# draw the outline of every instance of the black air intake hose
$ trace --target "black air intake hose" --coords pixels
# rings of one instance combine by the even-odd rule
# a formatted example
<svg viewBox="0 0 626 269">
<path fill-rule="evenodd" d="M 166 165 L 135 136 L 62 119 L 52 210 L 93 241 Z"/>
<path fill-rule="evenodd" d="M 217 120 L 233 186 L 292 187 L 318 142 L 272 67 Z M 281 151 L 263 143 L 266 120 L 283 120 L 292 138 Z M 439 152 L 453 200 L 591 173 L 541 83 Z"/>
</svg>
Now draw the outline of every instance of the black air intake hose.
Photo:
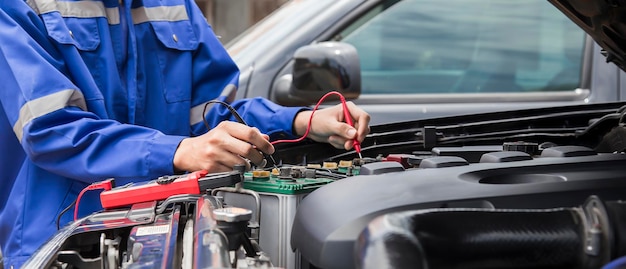
<svg viewBox="0 0 626 269">
<path fill-rule="evenodd" d="M 421 210 L 387 214 L 374 219 L 361 234 L 356 244 L 356 263 L 359 268 L 551 268 L 599 268 L 613 257 L 619 256 L 626 244 L 622 244 L 621 235 L 617 230 L 614 238 L 610 226 L 609 215 L 617 216 L 611 220 L 626 220 L 626 206 L 619 202 L 607 204 L 609 214 L 600 200 L 592 196 L 582 207 L 541 210 L 467 209 L 441 209 Z"/>
</svg>

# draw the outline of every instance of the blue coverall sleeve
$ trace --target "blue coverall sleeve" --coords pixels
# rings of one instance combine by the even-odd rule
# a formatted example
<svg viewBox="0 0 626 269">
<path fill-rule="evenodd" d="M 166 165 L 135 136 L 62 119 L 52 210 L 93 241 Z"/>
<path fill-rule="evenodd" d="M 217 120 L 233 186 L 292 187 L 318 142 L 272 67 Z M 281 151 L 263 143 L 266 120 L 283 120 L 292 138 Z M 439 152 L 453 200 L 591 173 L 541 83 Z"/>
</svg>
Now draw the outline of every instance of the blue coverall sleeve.
<svg viewBox="0 0 626 269">
<path fill-rule="evenodd" d="M 59 175 L 88 182 L 100 180 L 111 177 L 140 179 L 173 173 L 172 161 L 175 150 L 182 137 L 165 135 L 157 130 L 126 124 L 107 119 L 102 105 L 103 97 L 96 94 L 84 94 L 80 87 L 95 87 L 92 81 L 80 78 L 89 74 L 88 70 L 68 66 L 66 61 L 77 60 L 81 57 L 70 45 L 66 47 L 53 45 L 46 35 L 45 27 L 36 14 L 23 5 L 5 6 L 5 1 L 0 12 L 0 71 L 1 86 L 0 101 L 12 127 L 27 155 L 36 165 Z M 12 130 L 0 130 L 7 133 Z"/>
<path fill-rule="evenodd" d="M 190 18 L 200 41 L 198 48 L 194 55 L 193 78 L 193 96 L 192 107 L 201 112 L 207 100 L 216 99 L 210 95 L 217 89 L 223 89 L 221 96 L 217 99 L 231 104 L 239 113 L 248 125 L 258 128 L 261 132 L 269 135 L 271 140 L 290 138 L 294 138 L 293 121 L 297 113 L 308 108 L 300 107 L 287 107 L 275 104 L 267 99 L 259 97 L 234 101 L 239 72 L 233 72 L 236 66 L 206 21 L 198 7 L 192 4 L 189 8 Z M 226 107 L 219 105 L 212 105 L 207 111 L 205 118 L 210 128 L 215 126 L 224 120 L 235 120 L 231 113 Z M 208 131 L 201 120 L 192 125 L 192 135 L 200 135 Z M 223 85 L 224 77 L 230 78 L 228 85 Z"/>
</svg>

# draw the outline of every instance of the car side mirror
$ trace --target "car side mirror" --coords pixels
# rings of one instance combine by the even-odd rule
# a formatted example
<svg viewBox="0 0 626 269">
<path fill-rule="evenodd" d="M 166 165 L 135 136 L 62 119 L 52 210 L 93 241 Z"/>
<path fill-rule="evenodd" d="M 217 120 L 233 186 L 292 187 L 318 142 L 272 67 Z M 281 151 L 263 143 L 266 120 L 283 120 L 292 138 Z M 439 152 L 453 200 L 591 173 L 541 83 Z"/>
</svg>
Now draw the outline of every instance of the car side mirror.
<svg viewBox="0 0 626 269">
<path fill-rule="evenodd" d="M 355 99 L 360 95 L 361 89 L 361 74 L 359 57 L 356 48 L 350 44 L 338 42 L 322 42 L 316 44 L 308 45 L 300 48 L 295 52 L 292 63 L 293 68 L 292 73 L 279 78 L 274 85 L 273 98 L 277 103 L 288 106 L 296 106 L 316 104 L 323 95 L 331 91 L 337 91 L 343 94 L 346 99 Z"/>
</svg>

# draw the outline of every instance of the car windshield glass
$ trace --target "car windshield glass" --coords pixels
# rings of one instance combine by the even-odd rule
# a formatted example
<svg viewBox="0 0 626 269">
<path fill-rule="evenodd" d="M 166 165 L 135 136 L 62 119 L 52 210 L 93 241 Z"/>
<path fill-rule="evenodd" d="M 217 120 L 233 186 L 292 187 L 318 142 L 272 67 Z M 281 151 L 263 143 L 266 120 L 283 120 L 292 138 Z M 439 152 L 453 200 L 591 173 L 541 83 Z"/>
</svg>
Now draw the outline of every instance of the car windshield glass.
<svg viewBox="0 0 626 269">
<path fill-rule="evenodd" d="M 454 0 L 443 6 L 439 0 L 387 0 L 340 33 L 334 39 L 352 44 L 357 48 L 361 61 L 363 85 L 363 93 L 381 94 L 398 93 L 443 93 L 447 94 L 462 93 L 572 91 L 579 87 L 585 33 L 547 1 L 530 0 L 514 1 L 486 0 Z"/>
<path fill-rule="evenodd" d="M 291 0 L 273 13 L 241 34 L 236 38 L 225 45 L 230 55 L 240 67 L 245 65 L 257 58 L 255 54 L 261 52 L 271 50 L 273 46 L 300 27 L 308 22 L 318 14 L 336 2 L 335 0 Z"/>
</svg>

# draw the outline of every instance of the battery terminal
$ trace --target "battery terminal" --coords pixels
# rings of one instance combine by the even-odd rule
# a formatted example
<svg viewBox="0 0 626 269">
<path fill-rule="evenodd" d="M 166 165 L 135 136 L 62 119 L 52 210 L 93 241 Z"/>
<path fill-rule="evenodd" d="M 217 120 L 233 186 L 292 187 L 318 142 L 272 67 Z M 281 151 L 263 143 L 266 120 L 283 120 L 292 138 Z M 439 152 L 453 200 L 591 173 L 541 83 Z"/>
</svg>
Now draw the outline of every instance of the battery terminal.
<svg viewBox="0 0 626 269">
<path fill-rule="evenodd" d="M 254 170 L 256 171 L 252 171 L 252 174 L 253 180 L 258 181 L 266 181 L 270 179 L 270 171 L 260 170 Z"/>
<path fill-rule="evenodd" d="M 323 168 L 325 169 L 329 169 L 333 170 L 338 168 L 338 164 L 335 162 L 324 162 L 322 165 Z"/>
</svg>

